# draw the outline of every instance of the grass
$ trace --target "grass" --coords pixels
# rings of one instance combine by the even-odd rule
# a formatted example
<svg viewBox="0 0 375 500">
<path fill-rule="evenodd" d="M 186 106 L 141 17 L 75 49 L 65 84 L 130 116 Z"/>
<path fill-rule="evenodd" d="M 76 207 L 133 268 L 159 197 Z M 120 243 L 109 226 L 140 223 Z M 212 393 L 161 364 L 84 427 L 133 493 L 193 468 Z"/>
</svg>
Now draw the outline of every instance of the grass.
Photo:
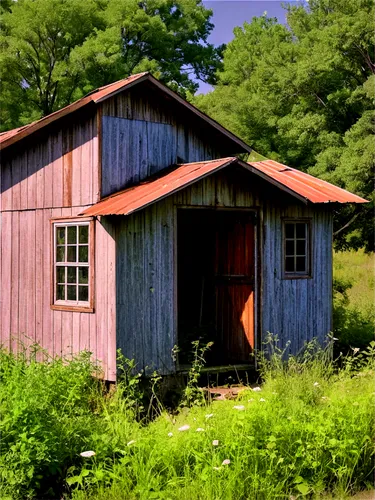
<svg viewBox="0 0 375 500">
<path fill-rule="evenodd" d="M 366 317 L 372 318 L 374 313 L 374 307 L 375 291 L 374 287 L 375 279 L 375 253 L 366 254 L 363 250 L 356 251 L 352 250 L 344 252 L 335 252 L 333 260 L 334 266 L 334 276 L 339 279 L 348 281 L 351 285 L 347 293 L 349 300 L 351 306 L 362 311 Z"/>
<path fill-rule="evenodd" d="M 374 449 L 374 347 L 366 353 L 357 353 L 346 358 L 340 371 L 329 361 L 328 352 L 307 350 L 303 359 L 282 363 L 280 353 L 263 363 L 264 383 L 260 391 L 245 389 L 238 400 L 214 402 L 211 406 L 196 402 L 193 407 L 183 407 L 175 415 L 162 410 L 155 420 L 139 420 L 139 377 L 126 368 L 124 377 L 114 393 L 108 394 L 91 376 L 92 367 L 85 355 L 66 363 L 56 360 L 39 363 L 23 354 L 16 357 L 2 352 L 0 362 L 0 400 L 2 445 L 0 456 L 0 495 L 1 499 L 58 498 L 118 500 L 169 499 L 255 499 L 260 500 L 287 499 L 291 496 L 311 498 L 328 491 L 344 499 L 348 494 L 369 487 L 372 478 Z M 88 458 L 81 457 L 79 453 L 93 449 L 95 456 Z"/>
<path fill-rule="evenodd" d="M 287 363 L 272 341 L 268 346 L 271 354 L 261 362 L 263 383 L 259 392 L 247 387 L 235 401 L 218 401 L 208 406 L 197 388 L 205 347 L 194 346 L 196 362 L 178 412 L 166 412 L 158 397 L 160 377 L 155 374 L 149 383 L 150 401 L 145 404 L 141 388 L 141 378 L 132 362 L 121 357 L 122 375 L 115 391 L 108 393 L 104 385 L 92 377 L 95 368 L 86 353 L 69 360 L 51 359 L 36 346 L 15 355 L 0 350 L 0 500 L 38 499 L 109 500 L 207 500 L 250 500 L 344 498 L 373 486 L 374 472 L 375 406 L 373 330 L 374 256 L 359 251 L 334 254 L 334 305 L 335 335 L 340 339 L 323 350 L 311 342 L 300 359 L 290 358 Z M 338 361 L 332 362 L 333 349 L 338 352 L 346 347 L 347 354 L 341 355 Z M 94 450 L 95 455 L 85 458 L 80 453 Z"/>
<path fill-rule="evenodd" d="M 333 318 L 335 334 L 340 340 L 340 347 L 344 350 L 350 347 L 365 347 L 370 341 L 374 339 L 375 325 L 374 298 L 375 298 L 374 285 L 375 254 L 367 254 L 362 250 L 357 251 L 335 252 L 333 260 L 334 294 L 334 309 Z"/>
</svg>

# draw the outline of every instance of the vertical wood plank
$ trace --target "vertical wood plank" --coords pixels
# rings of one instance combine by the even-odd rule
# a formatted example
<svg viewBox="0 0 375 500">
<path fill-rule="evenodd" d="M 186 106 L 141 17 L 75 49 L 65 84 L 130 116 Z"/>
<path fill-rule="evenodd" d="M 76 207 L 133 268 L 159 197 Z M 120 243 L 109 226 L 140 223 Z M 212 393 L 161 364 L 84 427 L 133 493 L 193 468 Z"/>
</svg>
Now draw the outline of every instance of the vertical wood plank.
<svg viewBox="0 0 375 500">
<path fill-rule="evenodd" d="M 10 234 L 11 250 L 11 287 L 8 289 L 11 290 L 11 317 L 10 332 L 12 337 L 11 344 L 12 351 L 17 352 L 17 343 L 16 339 L 20 332 L 19 328 L 20 322 L 20 313 L 19 309 L 20 301 L 19 291 L 20 271 L 20 219 L 19 212 L 13 212 L 8 215 L 11 217 L 12 225 Z"/>
<path fill-rule="evenodd" d="M 14 303 L 12 296 L 12 245 L 13 247 L 12 214 L 9 212 L 5 212 L 1 214 L 1 230 L 0 234 L 1 244 L 1 290 L 0 299 L 2 323 L 1 340 L 1 344 L 9 349 L 11 348 L 11 342 L 12 320 L 13 316 L 12 309 L 12 303 Z M 9 293 L 4 293 L 5 290 Z M 16 313 L 18 310 L 17 306 Z"/>
<path fill-rule="evenodd" d="M 44 214 L 42 210 L 37 210 L 35 214 L 35 289 L 35 340 L 39 345 L 43 346 L 43 289 L 46 284 L 48 288 L 49 280 L 45 283 L 43 279 L 44 258 L 43 258 L 46 245 L 48 250 L 48 242 L 45 242 L 43 238 L 44 220 Z"/>
</svg>

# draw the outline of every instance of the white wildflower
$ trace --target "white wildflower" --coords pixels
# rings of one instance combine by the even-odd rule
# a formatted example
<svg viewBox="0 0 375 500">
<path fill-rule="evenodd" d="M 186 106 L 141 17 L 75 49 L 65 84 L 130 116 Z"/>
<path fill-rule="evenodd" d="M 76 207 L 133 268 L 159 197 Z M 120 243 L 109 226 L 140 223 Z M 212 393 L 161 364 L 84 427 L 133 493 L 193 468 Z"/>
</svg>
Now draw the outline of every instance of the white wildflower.
<svg viewBox="0 0 375 500">
<path fill-rule="evenodd" d="M 223 459 L 222 465 L 229 465 L 231 463 L 229 459 L 225 459 L 224 461 Z"/>
<path fill-rule="evenodd" d="M 198 428 L 197 427 L 196 432 L 203 432 L 206 430 L 202 428 Z"/>
<path fill-rule="evenodd" d="M 316 387 L 320 386 L 319 385 L 319 383 L 318 382 L 314 382 L 313 386 Z"/>
<path fill-rule="evenodd" d="M 189 425 L 185 425 L 181 427 L 177 430 L 182 431 L 186 431 L 190 429 L 190 426 Z"/>
<path fill-rule="evenodd" d="M 134 440 L 132 440 L 128 442 L 127 445 L 128 447 L 131 446 L 137 442 Z"/>
<path fill-rule="evenodd" d="M 173 433 L 171 432 L 169 432 L 168 435 L 168 437 L 173 437 Z"/>
<path fill-rule="evenodd" d="M 353 348 L 353 353 L 355 354 L 359 352 L 360 350 L 360 349 L 356 347 L 357 348 Z"/>
<path fill-rule="evenodd" d="M 205 418 L 208 419 L 213 417 L 215 415 L 211 413 L 212 414 L 209 414 L 205 415 Z"/>
<path fill-rule="evenodd" d="M 258 392 L 261 391 L 261 388 L 259 387 L 255 387 L 252 389 L 254 392 Z"/>
<path fill-rule="evenodd" d="M 81 456 L 85 458 L 88 458 L 96 455 L 97 454 L 93 451 L 89 450 L 90 451 L 85 451 L 80 453 L 80 457 Z"/>
<path fill-rule="evenodd" d="M 260 398 L 259 400 L 260 402 L 264 402 L 267 401 L 263 398 Z"/>
<path fill-rule="evenodd" d="M 219 440 L 213 440 L 212 443 L 213 446 L 218 446 L 219 444 Z"/>
<path fill-rule="evenodd" d="M 232 409 L 241 410 L 239 411 L 244 410 L 245 410 L 245 406 L 243 405 L 236 405 L 232 407 L 234 408 Z"/>
</svg>

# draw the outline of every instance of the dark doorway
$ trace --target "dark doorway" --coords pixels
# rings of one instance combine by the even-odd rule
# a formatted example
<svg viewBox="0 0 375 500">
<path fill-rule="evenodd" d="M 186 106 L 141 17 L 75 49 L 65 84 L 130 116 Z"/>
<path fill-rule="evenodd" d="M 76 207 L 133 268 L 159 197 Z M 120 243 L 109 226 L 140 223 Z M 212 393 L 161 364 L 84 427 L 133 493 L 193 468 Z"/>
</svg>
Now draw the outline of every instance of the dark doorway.
<svg viewBox="0 0 375 500">
<path fill-rule="evenodd" d="M 177 256 L 178 262 L 178 322 L 179 364 L 181 368 L 191 363 L 192 341 L 199 340 L 202 345 L 212 341 L 214 343 L 206 357 L 208 366 L 247 364 L 251 361 L 250 355 L 254 346 L 254 223 L 252 212 L 244 211 L 197 209 L 178 209 L 178 220 Z"/>
</svg>

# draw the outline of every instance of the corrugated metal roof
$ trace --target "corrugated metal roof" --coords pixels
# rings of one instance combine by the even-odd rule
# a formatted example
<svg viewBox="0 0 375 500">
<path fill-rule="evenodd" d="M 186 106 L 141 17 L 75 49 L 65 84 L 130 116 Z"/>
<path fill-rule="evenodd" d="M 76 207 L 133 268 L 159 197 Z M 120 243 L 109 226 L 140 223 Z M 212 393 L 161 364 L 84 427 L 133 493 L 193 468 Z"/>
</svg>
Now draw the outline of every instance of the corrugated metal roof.
<svg viewBox="0 0 375 500">
<path fill-rule="evenodd" d="M 116 82 L 99 88 L 91 92 L 86 96 L 63 108 L 39 120 L 27 125 L 1 133 L 0 136 L 0 150 L 2 150 L 36 131 L 65 116 L 91 103 L 97 104 L 123 90 L 141 82 L 147 80 L 164 93 L 186 108 L 195 115 L 226 136 L 229 140 L 234 142 L 237 146 L 235 153 L 246 152 L 251 152 L 251 147 L 249 146 L 214 120 L 189 103 L 165 85 L 160 82 L 148 72 L 137 74 Z"/>
<path fill-rule="evenodd" d="M 319 203 L 337 202 L 342 203 L 366 203 L 364 199 L 340 188 L 307 174 L 270 160 L 258 162 L 245 163 L 234 157 L 179 165 L 172 170 L 167 171 L 159 177 L 150 179 L 135 186 L 114 194 L 106 198 L 84 211 L 81 215 L 90 216 L 121 215 L 128 215 L 168 196 L 214 172 L 231 164 L 236 163 L 293 195 L 306 202 Z"/>
<path fill-rule="evenodd" d="M 265 178 L 271 179 L 282 185 L 312 203 L 328 203 L 332 202 L 339 203 L 364 203 L 368 201 L 345 190 L 327 182 L 300 171 L 287 166 L 272 160 L 264 160 L 266 161 L 252 162 L 248 164 L 256 169 L 257 173 L 265 174 Z"/>
<path fill-rule="evenodd" d="M 98 88 L 82 98 L 63 108 L 49 115 L 27 125 L 1 133 L 0 136 L 0 150 L 5 148 L 36 131 L 61 118 L 71 113 L 92 102 L 96 103 L 100 100 L 113 94 L 135 82 L 144 79 L 149 73 L 140 73 L 111 84 Z"/>
<path fill-rule="evenodd" d="M 213 172 L 218 170 L 238 160 L 232 157 L 216 160 L 191 163 L 179 165 L 172 170 L 170 170 L 160 177 L 150 179 L 135 186 L 114 194 L 106 198 L 84 211 L 81 215 L 89 216 L 110 215 L 128 215 L 168 196 L 175 192 L 192 184 Z"/>
</svg>

